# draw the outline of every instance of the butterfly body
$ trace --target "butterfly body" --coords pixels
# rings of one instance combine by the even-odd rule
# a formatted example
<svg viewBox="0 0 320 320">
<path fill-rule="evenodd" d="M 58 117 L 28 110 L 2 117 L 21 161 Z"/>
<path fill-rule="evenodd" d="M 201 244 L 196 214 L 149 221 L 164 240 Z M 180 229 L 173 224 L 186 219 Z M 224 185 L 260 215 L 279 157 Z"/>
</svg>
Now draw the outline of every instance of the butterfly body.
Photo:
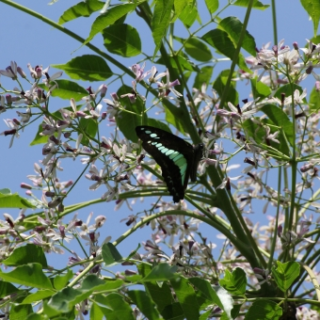
<svg viewBox="0 0 320 320">
<path fill-rule="evenodd" d="M 196 175 L 198 163 L 202 157 L 204 147 L 202 143 L 194 147 L 186 141 L 168 132 L 161 129 L 149 126 L 136 126 L 136 132 L 138 136 L 142 141 L 142 146 L 155 160 L 161 168 L 163 178 L 167 185 L 169 192 L 173 197 L 173 202 L 178 202 L 184 198 L 184 194 L 190 176 L 192 181 L 196 181 Z"/>
</svg>

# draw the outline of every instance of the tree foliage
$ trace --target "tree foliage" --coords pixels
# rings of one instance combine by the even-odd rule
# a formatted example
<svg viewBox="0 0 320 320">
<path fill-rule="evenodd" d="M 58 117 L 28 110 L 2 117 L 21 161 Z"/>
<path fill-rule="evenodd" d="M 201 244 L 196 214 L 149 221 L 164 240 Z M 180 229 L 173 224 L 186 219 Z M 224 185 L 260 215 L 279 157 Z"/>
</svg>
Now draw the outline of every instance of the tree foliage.
<svg viewBox="0 0 320 320">
<path fill-rule="evenodd" d="M 51 65 L 59 71 L 53 74 L 40 66 L 28 66 L 28 76 L 15 60 L 0 71 L 2 78 L 13 79 L 15 84 L 0 81 L 0 113 L 8 117 L 17 112 L 19 119 L 13 117 L 4 119 L 9 129 L 1 133 L 13 148 L 15 140 L 29 126 L 35 134 L 30 146 L 41 145 L 43 159 L 34 165 L 35 174 L 29 176 L 30 184 L 25 183 L 20 186 L 28 191 L 25 197 L 6 189 L 0 190 L 0 208 L 20 210 L 16 219 L 6 212 L 0 221 L 1 257 L 2 266 L 0 287 L 3 319 L 76 319 L 146 319 L 319 319 L 320 301 L 319 278 L 317 272 L 319 265 L 319 220 L 315 216 L 319 208 L 319 81 L 320 45 L 317 37 L 311 38 L 303 49 L 295 42 L 292 48 L 274 38 L 274 46 L 266 45 L 259 49 L 247 25 L 256 10 L 277 12 L 263 2 L 251 0 L 228 1 L 227 6 L 216 0 L 205 0 L 205 10 L 197 0 L 105 1 L 90 0 L 77 3 L 64 12 L 56 23 L 9 0 L 0 1 L 30 14 L 75 39 L 93 52 L 78 56 L 63 64 Z M 171 131 L 195 144 L 204 143 L 205 151 L 199 165 L 197 182 L 189 184 L 182 201 L 173 204 L 162 178 L 160 166 L 143 151 L 135 130 L 137 125 L 147 125 Z M 93 223 L 77 218 L 76 211 L 105 201 L 117 209 L 126 206 L 134 212 L 125 220 L 128 230 L 114 241 L 99 238 L 106 216 L 98 215 Z M 125 257 L 116 246 L 143 228 L 150 233 L 149 239 Z M 83 179 L 91 182 L 89 189 L 98 192 L 97 200 L 69 204 L 67 198 L 77 184 L 86 189 Z M 83 163 L 83 168 L 76 180 L 61 181 L 59 173 L 68 158 Z M 91 28 L 84 39 L 61 25 L 86 17 L 91 19 Z M 320 18 L 317 0 L 301 1 L 302 6 L 310 15 L 316 32 Z M 48 266 L 47 253 L 63 254 L 64 250 L 70 254 L 69 264 Z M 247 10 L 244 19 L 228 15 L 228 9 L 235 6 L 243 7 Z M 207 228 L 217 230 L 223 238 L 223 245 L 218 249 Z M 267 212 L 269 219 L 264 226 L 254 222 L 248 213 L 261 216 Z M 113 125 L 114 132 L 107 137 L 102 136 L 102 125 Z M 55 110 L 51 107 L 58 99 L 69 105 Z M 313 76 L 312 89 L 303 87 L 303 80 Z M 79 243 L 79 253 L 69 249 L 69 241 Z M 91 42 L 97 36 L 102 36 L 101 47 L 94 46 Z M 149 30 L 149 37 L 141 37 L 140 26 Z M 108 93 L 108 85 L 117 83 L 117 91 Z M 241 88 L 242 82 L 250 85 L 250 95 Z M 128 68 L 126 58 L 136 59 L 136 63 Z M 129 267 L 124 271 L 112 272 L 121 265 Z M 85 88 L 86 82 L 94 82 L 93 87 Z M 150 200 L 137 205 L 136 199 Z M 228 172 L 236 168 L 237 177 Z M 214 259 L 213 250 L 220 252 Z"/>
</svg>

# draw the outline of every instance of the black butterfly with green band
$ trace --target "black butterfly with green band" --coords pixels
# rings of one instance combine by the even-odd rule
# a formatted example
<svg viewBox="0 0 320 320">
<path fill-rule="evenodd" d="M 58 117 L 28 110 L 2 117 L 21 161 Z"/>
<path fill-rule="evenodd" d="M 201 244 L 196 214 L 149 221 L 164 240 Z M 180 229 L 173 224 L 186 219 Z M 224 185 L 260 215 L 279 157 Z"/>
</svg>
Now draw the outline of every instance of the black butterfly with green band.
<svg viewBox="0 0 320 320">
<path fill-rule="evenodd" d="M 142 141 L 143 148 L 151 155 L 161 168 L 163 178 L 167 185 L 169 193 L 173 196 L 173 202 L 178 202 L 184 198 L 184 193 L 190 176 L 191 181 L 196 182 L 196 177 L 198 164 L 203 155 L 204 146 L 203 144 L 199 144 L 194 147 L 186 141 L 168 132 L 161 129 L 149 126 L 136 126 L 136 132 L 138 136 Z"/>
</svg>

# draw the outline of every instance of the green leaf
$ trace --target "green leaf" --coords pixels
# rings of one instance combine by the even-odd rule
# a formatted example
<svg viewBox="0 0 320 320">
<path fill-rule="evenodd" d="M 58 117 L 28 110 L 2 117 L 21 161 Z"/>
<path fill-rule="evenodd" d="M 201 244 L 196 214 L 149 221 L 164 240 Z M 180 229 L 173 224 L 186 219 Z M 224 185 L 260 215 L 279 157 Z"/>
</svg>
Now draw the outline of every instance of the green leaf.
<svg viewBox="0 0 320 320">
<path fill-rule="evenodd" d="M 48 304 L 49 307 L 55 310 L 59 310 L 61 312 L 70 312 L 75 305 L 86 299 L 95 291 L 101 291 L 105 292 L 117 290 L 123 285 L 123 281 L 119 279 L 114 281 L 106 281 L 102 280 L 95 275 L 91 274 L 86 277 L 82 283 L 80 288 L 75 289 L 68 287 L 59 292 L 53 296 Z"/>
<path fill-rule="evenodd" d="M 96 119 L 90 118 L 81 118 L 79 122 L 79 133 L 82 133 L 83 135 L 81 142 L 82 145 L 89 146 L 90 142 L 91 139 L 95 137 L 98 131 L 99 127 L 99 126 Z"/>
<path fill-rule="evenodd" d="M 191 320 L 200 318 L 199 317 L 199 310 L 200 310 L 199 306 L 197 302 L 197 298 L 194 290 L 187 279 L 183 277 L 180 276 L 170 280 L 170 282 L 175 292 L 177 298 L 179 302 L 184 313 L 186 319 Z"/>
<path fill-rule="evenodd" d="M 224 308 L 222 303 L 220 299 L 215 290 L 214 290 L 209 282 L 201 278 L 195 277 L 189 279 L 190 283 L 192 283 L 201 293 L 211 304 L 215 304 L 221 308 L 222 309 Z"/>
<path fill-rule="evenodd" d="M 271 120 L 267 119 L 260 120 L 256 118 L 257 122 L 262 122 L 263 126 L 259 125 L 252 120 L 254 119 L 246 119 L 243 123 L 243 128 L 248 136 L 252 138 L 257 144 L 262 146 L 265 145 L 265 149 L 267 149 L 267 145 L 270 145 L 274 149 L 272 154 L 270 152 L 268 156 L 272 156 L 276 159 L 283 159 L 283 155 L 290 157 L 290 151 L 286 140 L 282 131 L 281 132 L 281 127 L 275 125 Z M 278 131 L 280 132 L 276 139 L 280 141 L 280 144 L 271 140 L 266 141 L 267 135 L 267 128 L 265 127 L 269 127 L 271 135 Z"/>
<path fill-rule="evenodd" d="M 224 278 L 219 281 L 220 285 L 226 290 L 232 294 L 235 295 L 242 295 L 245 293 L 246 289 L 247 282 L 246 275 L 243 269 L 239 268 L 236 268 L 231 274 L 229 270 L 225 270 L 225 274 Z"/>
<path fill-rule="evenodd" d="M 186 27 L 189 28 L 193 25 L 196 20 L 200 21 L 200 17 L 196 6 L 192 3 L 188 3 L 190 4 L 185 5 L 183 10 L 179 16 L 179 18 Z"/>
<path fill-rule="evenodd" d="M 20 290 L 10 283 L 0 280 L 0 297 L 1 299 L 12 294 L 18 293 Z"/>
<path fill-rule="evenodd" d="M 91 291 L 82 292 L 81 290 L 75 289 L 68 287 L 67 287 L 53 296 L 50 300 L 48 304 L 48 306 L 56 310 L 64 313 L 69 312 L 72 310 L 74 305 L 81 302 L 82 301 L 87 298 L 91 295 Z"/>
<path fill-rule="evenodd" d="M 94 274 L 89 274 L 83 281 L 81 284 L 81 287 L 80 285 L 79 290 L 83 291 L 83 292 L 103 289 L 106 285 L 107 283 Z"/>
<path fill-rule="evenodd" d="M 102 249 L 102 256 L 104 261 L 107 266 L 109 266 L 117 264 L 123 260 L 122 256 L 121 255 L 113 244 L 109 242 L 110 243 L 107 243 L 103 244 Z"/>
<path fill-rule="evenodd" d="M 31 314 L 25 319 L 28 320 L 48 320 L 48 317 L 46 315 L 34 313 L 32 314 Z"/>
<path fill-rule="evenodd" d="M 108 11 L 98 17 L 97 18 L 92 25 L 91 30 L 89 36 L 85 41 L 84 44 L 86 44 L 91 41 L 96 34 L 101 32 L 107 27 L 115 23 L 116 21 L 135 9 L 138 4 L 138 3 L 134 4 L 125 4 L 117 5 L 108 9 Z"/>
<path fill-rule="evenodd" d="M 267 115 L 269 119 L 272 123 L 273 124 L 279 127 L 279 131 L 281 127 L 281 129 L 284 133 L 291 146 L 293 146 L 295 142 L 295 138 L 294 134 L 293 125 L 292 123 L 284 111 L 276 105 L 268 104 L 260 108 L 260 112 L 261 111 Z M 279 149 L 282 150 L 282 148 Z"/>
<path fill-rule="evenodd" d="M 213 85 L 213 87 L 218 93 L 220 97 L 223 95 L 225 88 L 226 83 L 230 72 L 230 70 L 223 70 L 218 76 L 215 81 Z M 238 104 L 239 100 L 238 94 L 236 90 L 235 91 L 236 83 L 237 82 L 231 82 L 229 87 L 229 91 L 228 91 L 226 103 L 229 102 L 236 106 Z M 234 73 L 234 77 L 236 77 L 236 73 Z"/>
<path fill-rule="evenodd" d="M 320 35 L 317 35 L 313 37 L 310 39 L 310 43 L 311 42 L 315 44 L 319 44 L 320 42 Z M 305 48 L 308 48 L 309 47 L 309 43 L 307 42 L 305 46 Z"/>
<path fill-rule="evenodd" d="M 10 195 L 11 193 L 10 189 L 6 188 L 2 188 L 4 189 L 0 189 L 0 193 L 2 193 L 4 195 Z"/>
<path fill-rule="evenodd" d="M 186 5 L 186 0 L 174 0 L 174 4 L 175 18 L 178 18 L 184 9 L 185 9 Z"/>
<path fill-rule="evenodd" d="M 151 281 L 149 282 L 145 282 L 143 283 L 148 293 L 157 306 L 159 311 L 163 317 L 162 311 L 168 306 L 171 306 L 174 301 L 171 291 L 170 287 L 168 286 L 166 282 L 160 283 L 155 281 Z M 140 263 L 137 267 L 140 275 L 144 277 L 152 271 L 152 267 L 149 265 L 144 263 Z"/>
<path fill-rule="evenodd" d="M 267 9 L 270 5 L 265 5 L 263 4 L 259 1 L 255 0 L 253 4 L 252 8 L 256 9 L 263 10 Z M 233 5 L 245 7 L 248 7 L 248 5 L 251 0 L 237 0 Z"/>
<path fill-rule="evenodd" d="M 58 86 L 51 92 L 51 96 L 63 98 L 62 99 L 68 99 L 74 98 L 75 102 L 80 100 L 85 96 L 89 95 L 87 90 L 86 90 L 75 82 L 74 82 L 67 80 L 55 80 L 55 82 Z"/>
<path fill-rule="evenodd" d="M 152 271 L 142 280 L 145 281 L 164 281 L 172 279 L 175 277 L 175 273 L 177 269 L 177 267 L 176 266 L 172 266 L 172 267 L 165 263 L 161 263 L 157 265 L 152 269 Z"/>
<path fill-rule="evenodd" d="M 127 97 L 124 98 L 120 98 L 124 101 L 122 105 L 126 105 L 125 110 L 122 110 L 116 117 L 116 122 L 118 127 L 125 137 L 129 140 L 134 142 L 138 142 L 138 138 L 136 134 L 135 135 L 135 130 L 136 126 L 141 125 L 141 120 L 142 120 L 141 116 L 144 110 L 144 106 L 142 101 L 138 97 L 134 103 L 131 103 Z M 132 88 L 124 85 L 118 90 L 117 94 L 119 97 L 124 94 L 132 93 Z"/>
<path fill-rule="evenodd" d="M 220 21 L 218 27 L 223 30 L 228 34 L 230 38 L 233 42 L 235 46 L 237 46 L 243 26 L 242 22 L 236 17 L 228 17 Z M 252 35 L 247 31 L 246 30 L 245 35 L 242 44 L 242 48 L 243 48 L 252 55 L 256 57 L 256 44 L 254 39 Z"/>
<path fill-rule="evenodd" d="M 63 312 L 62 310 L 60 311 L 53 308 L 47 303 L 50 303 L 46 300 L 44 300 L 43 303 L 43 313 L 50 319 L 55 319 L 55 317 L 59 315 Z M 64 318 L 63 320 L 65 320 Z"/>
<path fill-rule="evenodd" d="M 73 274 L 72 270 L 68 269 L 67 273 L 61 275 L 57 275 L 57 276 L 53 278 L 53 283 L 54 287 L 56 290 L 60 290 L 64 288 L 68 283 L 71 278 L 72 280 Z"/>
<path fill-rule="evenodd" d="M 280 306 L 275 302 L 267 300 L 257 300 L 253 302 L 253 303 L 246 314 L 244 319 L 247 320 L 253 320 L 251 319 L 260 320 L 277 320 L 281 317 L 282 313 L 282 310 Z"/>
<path fill-rule="evenodd" d="M 286 98 L 293 95 L 294 95 L 294 93 L 297 89 L 301 95 L 302 91 L 303 93 L 303 89 L 299 86 L 293 83 L 291 84 L 287 84 L 282 86 L 275 92 L 274 97 L 278 98 L 281 101 L 283 98 L 283 94 Z M 304 102 L 307 103 L 306 99 L 304 97 Z"/>
<path fill-rule="evenodd" d="M 135 304 L 136 304 L 139 309 L 148 320 L 153 320 L 160 319 L 160 316 L 156 308 L 154 303 L 151 298 L 147 293 L 147 292 L 140 290 L 130 290 L 129 292 L 128 290 L 128 295 L 133 302 Z"/>
<path fill-rule="evenodd" d="M 241 310 L 241 308 L 242 304 L 236 304 L 238 305 L 233 305 L 233 307 L 231 311 L 231 313 L 232 319 L 233 319 L 237 318 Z"/>
<path fill-rule="evenodd" d="M 318 305 L 312 305 L 311 304 L 310 309 L 318 312 L 319 315 L 320 313 L 320 306 Z M 313 298 L 315 301 L 317 299 L 316 295 L 314 295 Z"/>
<path fill-rule="evenodd" d="M 85 278 L 79 289 L 80 290 L 84 292 L 90 291 L 93 292 L 99 292 L 101 291 L 105 293 L 108 292 L 113 292 L 117 290 L 123 286 L 124 285 L 124 281 L 120 279 L 112 280 L 107 279 L 105 280 L 100 279 L 100 278 L 93 274 L 90 274 Z M 102 303 L 101 301 L 98 302 Z"/>
<path fill-rule="evenodd" d="M 157 119 L 152 118 L 148 118 L 147 121 L 147 125 L 159 128 L 163 130 L 167 131 L 171 133 L 171 130 L 167 124 L 162 121 L 161 121 Z"/>
<path fill-rule="evenodd" d="M 180 54 L 174 57 L 171 57 L 173 56 L 168 57 L 168 61 L 163 61 L 165 60 L 161 57 L 162 58 L 158 59 L 157 63 L 162 64 L 166 66 L 167 63 L 171 65 L 169 66 L 178 70 L 179 73 L 181 68 L 183 72 L 184 71 L 187 70 L 194 71 L 194 67 L 193 66 L 190 62 L 181 51 Z"/>
<path fill-rule="evenodd" d="M 116 24 L 104 29 L 102 33 L 104 41 L 104 45 L 109 52 L 125 57 L 132 57 L 141 54 L 141 42 L 139 34 L 136 29 L 129 25 L 125 24 Z"/>
<path fill-rule="evenodd" d="M 205 66 L 200 69 L 200 70 L 196 75 L 194 83 L 193 88 L 197 88 L 199 91 L 204 83 L 205 84 L 208 86 L 210 82 L 212 76 L 213 68 L 212 66 Z"/>
<path fill-rule="evenodd" d="M 65 23 L 73 20 L 80 17 L 89 17 L 92 13 L 102 9 L 104 5 L 104 2 L 99 1 L 95 0 L 88 0 L 85 2 L 80 2 L 66 10 L 59 19 L 58 23 L 61 25 Z"/>
<path fill-rule="evenodd" d="M 268 97 L 272 92 L 269 86 L 268 86 L 260 81 L 257 81 L 257 78 L 251 80 L 252 91 L 254 99 L 261 98 L 263 99 L 264 98 Z"/>
<path fill-rule="evenodd" d="M 90 313 L 90 319 L 98 320 L 102 320 L 104 315 L 103 316 L 103 312 L 101 308 L 98 304 L 93 302 L 91 306 Z"/>
<path fill-rule="evenodd" d="M 162 315 L 164 319 L 185 320 L 186 318 L 180 304 L 177 302 L 173 302 L 173 303 L 167 306 L 162 310 L 161 315 Z"/>
<path fill-rule="evenodd" d="M 234 44 L 229 37 L 228 33 L 222 30 L 218 29 L 215 29 L 208 32 L 204 35 L 201 38 L 213 47 L 219 51 L 217 52 L 219 52 L 232 60 L 235 58 L 235 50 L 236 48 Z M 243 55 L 239 52 L 237 63 L 240 68 L 245 71 L 251 73 L 251 71 L 247 66 L 244 59 Z"/>
<path fill-rule="evenodd" d="M 165 108 L 165 119 L 168 123 L 173 125 L 176 128 L 184 135 L 186 131 L 186 127 L 184 121 L 185 117 L 181 108 L 179 108 L 173 107 L 171 103 L 166 99 L 165 99 L 163 100 L 162 101 L 163 105 Z"/>
<path fill-rule="evenodd" d="M 133 315 L 133 311 L 129 304 L 127 303 L 121 295 L 116 293 L 111 293 L 113 294 L 110 294 L 105 297 L 106 303 L 106 305 L 110 308 L 108 309 L 103 309 L 104 314 L 108 320 L 118 320 L 123 319 L 132 320 L 136 319 Z"/>
<path fill-rule="evenodd" d="M 219 1 L 217 0 L 205 0 L 206 5 L 211 15 L 212 14 L 219 8 Z"/>
<path fill-rule="evenodd" d="M 42 268 L 46 268 L 48 267 L 46 257 L 43 251 L 43 248 L 39 246 L 32 244 L 26 244 L 25 246 L 16 248 L 10 256 L 2 262 L 4 264 L 8 266 L 17 266 L 29 263 L 37 263 L 41 264 Z"/>
<path fill-rule="evenodd" d="M 205 320 L 210 319 L 210 314 L 211 316 L 212 310 L 210 309 L 200 315 L 199 320 Z"/>
<path fill-rule="evenodd" d="M 36 145 L 39 144 L 44 144 L 48 142 L 49 137 L 48 135 L 44 135 L 40 134 L 43 132 L 43 127 L 41 123 L 38 127 L 38 129 L 35 137 L 31 143 L 30 142 L 30 146 Z"/>
<path fill-rule="evenodd" d="M 279 261 L 277 261 L 277 268 L 273 267 L 272 270 L 273 277 L 279 288 L 281 291 L 285 292 L 289 289 L 295 280 L 296 280 L 300 273 L 300 264 L 297 262 L 293 262 L 295 261 L 283 263 Z"/>
<path fill-rule="evenodd" d="M 44 122 L 39 125 L 38 130 L 34 139 L 30 144 L 31 146 L 34 145 L 47 143 L 49 136 L 47 135 L 43 135 L 42 132 L 44 131 L 43 124 L 45 125 L 45 122 Z M 60 110 L 62 109 L 60 109 L 51 114 L 51 115 L 54 120 L 64 120 L 64 118 L 62 116 Z M 62 108 L 68 110 L 72 112 L 73 112 L 73 110 L 71 106 L 70 105 L 67 107 Z M 79 106 L 77 106 L 77 110 L 79 110 L 81 109 L 81 105 Z M 57 133 L 54 133 L 55 136 L 57 136 Z"/>
<path fill-rule="evenodd" d="M 9 319 L 12 320 L 17 320 L 26 319 L 28 315 L 30 315 L 33 311 L 32 306 L 30 305 L 25 305 L 13 304 L 10 306 Z"/>
<path fill-rule="evenodd" d="M 167 32 L 167 30 L 171 20 L 171 12 L 173 5 L 173 1 L 175 0 L 155 0 L 155 6 L 154 13 L 152 21 L 152 33 L 155 45 L 154 55 L 157 53 L 161 45 L 162 41 L 162 40 L 165 36 Z"/>
<path fill-rule="evenodd" d="M 13 271 L 6 273 L 0 271 L 1 278 L 7 281 L 27 286 L 44 289 L 52 289 L 52 285 L 49 279 L 43 273 L 41 264 L 37 263 L 32 263 L 34 264 L 29 264 L 21 266 L 16 267 Z"/>
<path fill-rule="evenodd" d="M 2 189 L 1 191 L 0 189 L 0 208 L 21 208 L 19 209 L 28 208 L 36 208 L 33 204 L 28 201 L 27 199 L 23 198 L 16 193 L 15 194 L 7 193 L 7 192 L 3 193 L 4 190 L 6 190 L 8 191 L 8 189 Z"/>
<path fill-rule="evenodd" d="M 313 22 L 314 28 L 314 36 L 316 36 L 318 28 L 320 17 L 320 4 L 319 0 L 300 0 L 301 3 L 304 8 L 308 14 L 311 18 Z"/>
<path fill-rule="evenodd" d="M 22 302 L 22 304 L 29 304 L 34 303 L 38 301 L 42 301 L 50 297 L 55 294 L 55 292 L 54 290 L 50 290 L 46 289 L 44 290 L 40 290 L 34 293 L 29 294 Z"/>
<path fill-rule="evenodd" d="M 212 55 L 209 49 L 203 42 L 196 38 L 190 38 L 185 44 L 185 51 L 193 58 L 199 61 L 205 62 L 210 60 L 211 58 L 212 60 Z"/>
<path fill-rule="evenodd" d="M 51 66 L 58 69 L 64 70 L 69 77 L 73 79 L 79 80 L 92 81 L 103 81 L 112 76 L 113 74 L 111 70 L 104 59 L 98 56 L 94 55 L 82 55 L 84 56 L 77 57 L 71 60 L 65 64 L 56 64 Z"/>
<path fill-rule="evenodd" d="M 309 107 L 311 112 L 318 112 L 320 109 L 320 91 L 315 87 L 314 86 L 310 94 L 309 101 Z"/>
</svg>

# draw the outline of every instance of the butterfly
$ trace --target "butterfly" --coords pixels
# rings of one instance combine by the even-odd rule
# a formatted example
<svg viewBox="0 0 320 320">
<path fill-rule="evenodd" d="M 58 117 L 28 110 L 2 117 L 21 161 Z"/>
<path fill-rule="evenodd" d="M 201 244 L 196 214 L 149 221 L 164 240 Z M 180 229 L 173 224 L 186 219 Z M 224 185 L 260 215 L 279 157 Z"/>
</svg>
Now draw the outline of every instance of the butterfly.
<svg viewBox="0 0 320 320">
<path fill-rule="evenodd" d="M 191 144 L 175 135 L 161 129 L 150 126 L 136 126 L 136 132 L 138 136 L 142 141 L 143 148 L 151 155 L 161 168 L 163 178 L 167 185 L 169 193 L 173 196 L 173 202 L 178 202 L 184 198 L 184 193 L 188 183 L 189 176 L 194 183 L 196 181 L 196 177 L 198 164 L 203 155 L 204 144 L 199 144 L 194 147 Z"/>
</svg>

